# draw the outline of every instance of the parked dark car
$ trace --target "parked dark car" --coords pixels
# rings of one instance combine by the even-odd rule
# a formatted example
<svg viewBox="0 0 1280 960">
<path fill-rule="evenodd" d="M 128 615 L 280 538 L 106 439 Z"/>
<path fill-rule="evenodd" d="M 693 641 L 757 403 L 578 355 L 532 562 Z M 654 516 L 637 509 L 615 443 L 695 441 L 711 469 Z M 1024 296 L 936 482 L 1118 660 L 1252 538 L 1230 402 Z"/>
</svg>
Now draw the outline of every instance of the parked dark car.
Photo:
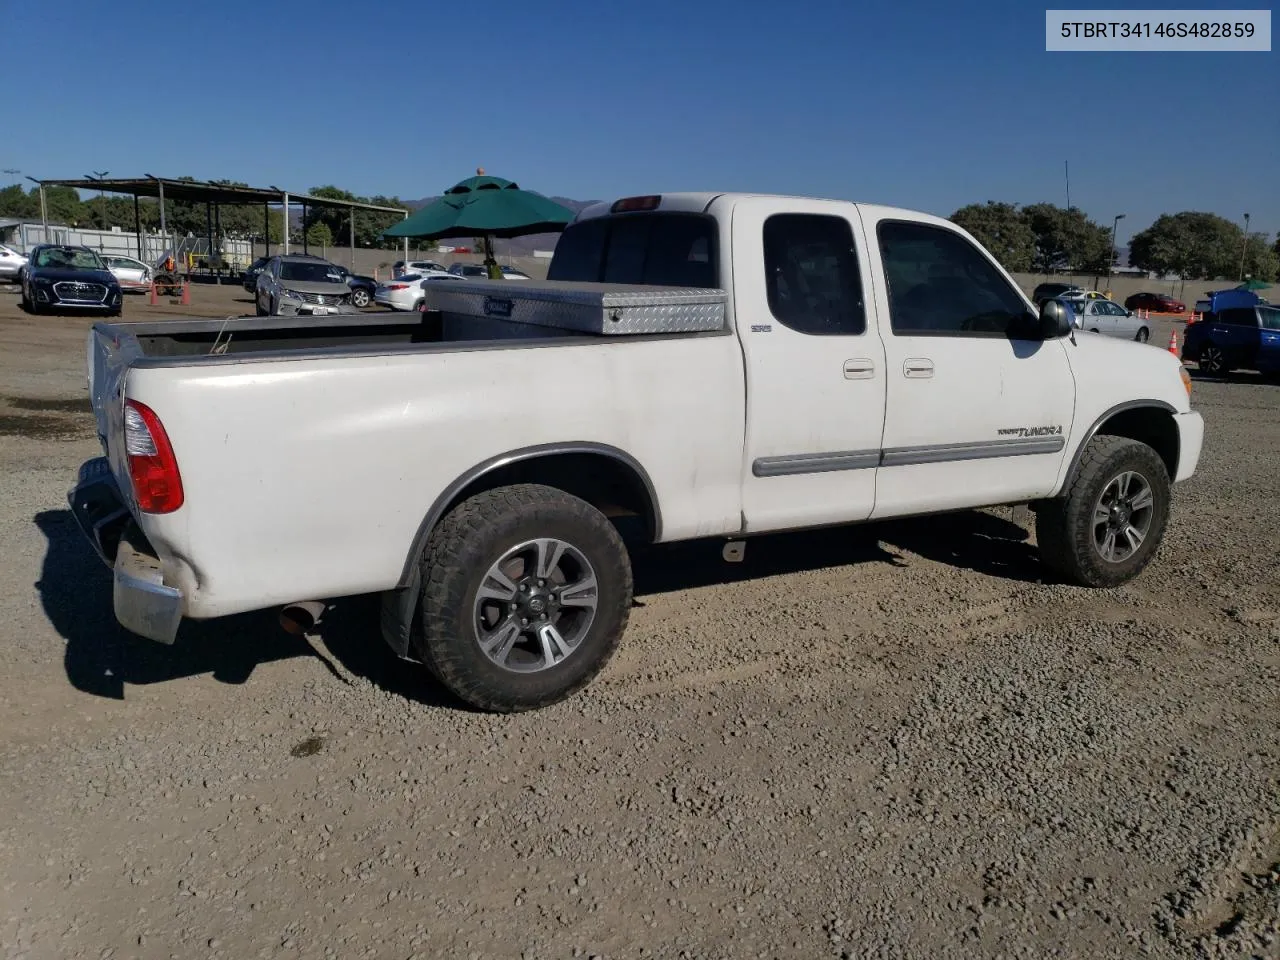
<svg viewBox="0 0 1280 960">
<path fill-rule="evenodd" d="M 77 310 L 100 311 L 109 316 L 119 316 L 122 308 L 122 292 L 118 281 L 98 254 L 88 247 L 56 244 L 40 244 L 31 249 L 28 261 L 20 270 L 22 306 L 30 313 L 59 310 Z"/>
<path fill-rule="evenodd" d="M 345 267 L 335 265 L 337 269 L 345 278 L 352 291 L 352 305 L 359 308 L 367 307 L 373 300 L 373 296 L 378 284 L 372 277 L 354 274 Z"/>
<path fill-rule="evenodd" d="M 1085 293 L 1079 285 L 1057 282 L 1047 282 L 1038 285 L 1033 292 L 1032 298 L 1037 307 L 1041 306 L 1045 300 L 1064 297 L 1081 296 Z"/>
<path fill-rule="evenodd" d="M 256 259 L 242 274 L 242 285 L 247 292 L 254 293 L 256 290 L 256 281 L 258 275 L 271 258 L 266 256 L 263 256 Z"/>
<path fill-rule="evenodd" d="M 1257 371 L 1268 376 L 1280 375 L 1280 306 L 1255 304 L 1219 309 L 1200 322 L 1188 324 L 1185 331 L 1181 357 L 1184 362 L 1196 362 L 1203 373 L 1212 376 L 1223 376 L 1237 369 Z"/>
<path fill-rule="evenodd" d="M 1140 309 L 1166 313 L 1183 313 L 1186 309 L 1185 303 L 1167 295 L 1148 292 L 1141 292 L 1127 297 L 1124 303 L 1125 308 L 1132 311 Z"/>
</svg>

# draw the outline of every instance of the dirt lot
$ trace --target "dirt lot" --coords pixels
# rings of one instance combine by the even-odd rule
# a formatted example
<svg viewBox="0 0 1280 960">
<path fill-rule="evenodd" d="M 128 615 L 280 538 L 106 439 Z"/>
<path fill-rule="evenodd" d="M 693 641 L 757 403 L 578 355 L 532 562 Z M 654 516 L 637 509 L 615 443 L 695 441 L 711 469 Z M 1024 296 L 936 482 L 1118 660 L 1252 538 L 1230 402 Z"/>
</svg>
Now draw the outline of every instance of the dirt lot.
<svg viewBox="0 0 1280 960">
<path fill-rule="evenodd" d="M 586 694 L 548 711 L 503 718 L 467 712 L 383 648 L 368 598 L 338 601 L 315 644 L 281 634 L 269 613 L 187 626 L 173 649 L 126 636 L 112 623 L 110 578 L 79 538 L 63 499 L 78 463 L 97 453 L 84 396 L 84 319 L 27 318 L 0 289 L 0 612 L 8 654 L 0 686 L 0 949 L 5 958 L 332 957 L 1111 957 L 1280 956 L 1280 388 L 1248 376 L 1194 387 L 1209 430 L 1199 475 L 1178 489 L 1171 528 L 1159 559 L 1135 585 L 1103 593 L 1045 584 L 1027 523 L 1001 510 L 752 541 L 744 565 L 721 565 L 716 543 L 662 548 L 637 559 L 638 604 L 620 655 Z M 232 289 L 197 291 L 193 311 L 217 316 L 250 309 Z M 185 312 L 130 302 L 129 316 Z"/>
</svg>

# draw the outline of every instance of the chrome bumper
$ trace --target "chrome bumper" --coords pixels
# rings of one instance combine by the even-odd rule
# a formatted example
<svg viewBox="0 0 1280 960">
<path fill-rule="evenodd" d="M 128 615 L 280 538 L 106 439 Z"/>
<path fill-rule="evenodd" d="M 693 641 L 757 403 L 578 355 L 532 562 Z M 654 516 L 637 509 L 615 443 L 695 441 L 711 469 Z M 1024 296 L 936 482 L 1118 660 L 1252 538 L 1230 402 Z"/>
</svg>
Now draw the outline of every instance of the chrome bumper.
<svg viewBox="0 0 1280 960">
<path fill-rule="evenodd" d="M 79 527 L 104 563 L 113 570 L 113 604 L 115 617 L 121 626 L 145 638 L 167 644 L 174 642 L 182 617 L 183 599 L 180 591 L 164 583 L 160 562 L 134 521 L 123 500 L 106 458 L 96 458 L 81 465 L 77 485 L 68 493 L 68 502 Z"/>
</svg>

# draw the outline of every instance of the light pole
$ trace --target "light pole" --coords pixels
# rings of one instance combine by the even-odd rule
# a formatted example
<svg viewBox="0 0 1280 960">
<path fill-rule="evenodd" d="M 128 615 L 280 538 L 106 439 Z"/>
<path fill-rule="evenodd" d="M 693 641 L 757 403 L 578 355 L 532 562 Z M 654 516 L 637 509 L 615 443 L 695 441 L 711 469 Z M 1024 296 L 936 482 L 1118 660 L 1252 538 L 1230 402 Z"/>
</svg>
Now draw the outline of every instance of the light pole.
<svg viewBox="0 0 1280 960">
<path fill-rule="evenodd" d="M 95 171 L 94 173 L 85 175 L 85 178 L 91 180 L 97 180 L 101 181 L 110 171 Z M 100 198 L 103 194 L 100 188 Z"/>
<path fill-rule="evenodd" d="M 1244 213 L 1244 236 L 1242 244 L 1242 249 L 1240 265 L 1240 281 L 1244 282 L 1244 267 L 1248 241 L 1248 226 L 1250 218 L 1250 214 Z"/>
<path fill-rule="evenodd" d="M 1108 289 L 1110 289 L 1110 285 L 1114 263 L 1116 258 L 1116 238 L 1118 221 L 1126 216 L 1125 212 L 1114 216 L 1113 222 L 1113 228 L 1111 240 L 1111 254 L 1109 260 L 1107 279 Z"/>
<path fill-rule="evenodd" d="M 17 185 L 17 178 L 21 171 L 15 168 L 5 168 L 1 172 L 13 178 L 14 178 L 14 185 Z"/>
</svg>

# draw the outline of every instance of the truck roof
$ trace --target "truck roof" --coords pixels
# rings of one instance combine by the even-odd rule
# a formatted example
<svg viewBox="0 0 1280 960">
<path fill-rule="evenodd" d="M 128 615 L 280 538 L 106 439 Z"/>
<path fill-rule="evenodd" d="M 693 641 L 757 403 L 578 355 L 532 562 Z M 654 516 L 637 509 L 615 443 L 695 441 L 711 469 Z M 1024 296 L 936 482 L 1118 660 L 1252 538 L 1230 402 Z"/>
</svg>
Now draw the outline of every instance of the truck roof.
<svg viewBox="0 0 1280 960">
<path fill-rule="evenodd" d="M 738 200 L 760 198 L 789 199 L 838 205 L 851 204 L 874 219 L 905 219 L 946 225 L 953 229 L 958 229 L 957 225 L 942 217 L 911 209 L 840 199 L 784 194 L 741 192 L 677 192 L 637 196 L 655 196 L 660 198 L 657 206 L 652 209 L 679 212 L 705 212 L 716 199 L 733 202 Z M 613 205 L 620 200 L 629 198 L 618 198 L 611 201 L 603 201 L 592 204 L 578 213 L 574 220 L 584 220 L 609 214 Z"/>
</svg>

